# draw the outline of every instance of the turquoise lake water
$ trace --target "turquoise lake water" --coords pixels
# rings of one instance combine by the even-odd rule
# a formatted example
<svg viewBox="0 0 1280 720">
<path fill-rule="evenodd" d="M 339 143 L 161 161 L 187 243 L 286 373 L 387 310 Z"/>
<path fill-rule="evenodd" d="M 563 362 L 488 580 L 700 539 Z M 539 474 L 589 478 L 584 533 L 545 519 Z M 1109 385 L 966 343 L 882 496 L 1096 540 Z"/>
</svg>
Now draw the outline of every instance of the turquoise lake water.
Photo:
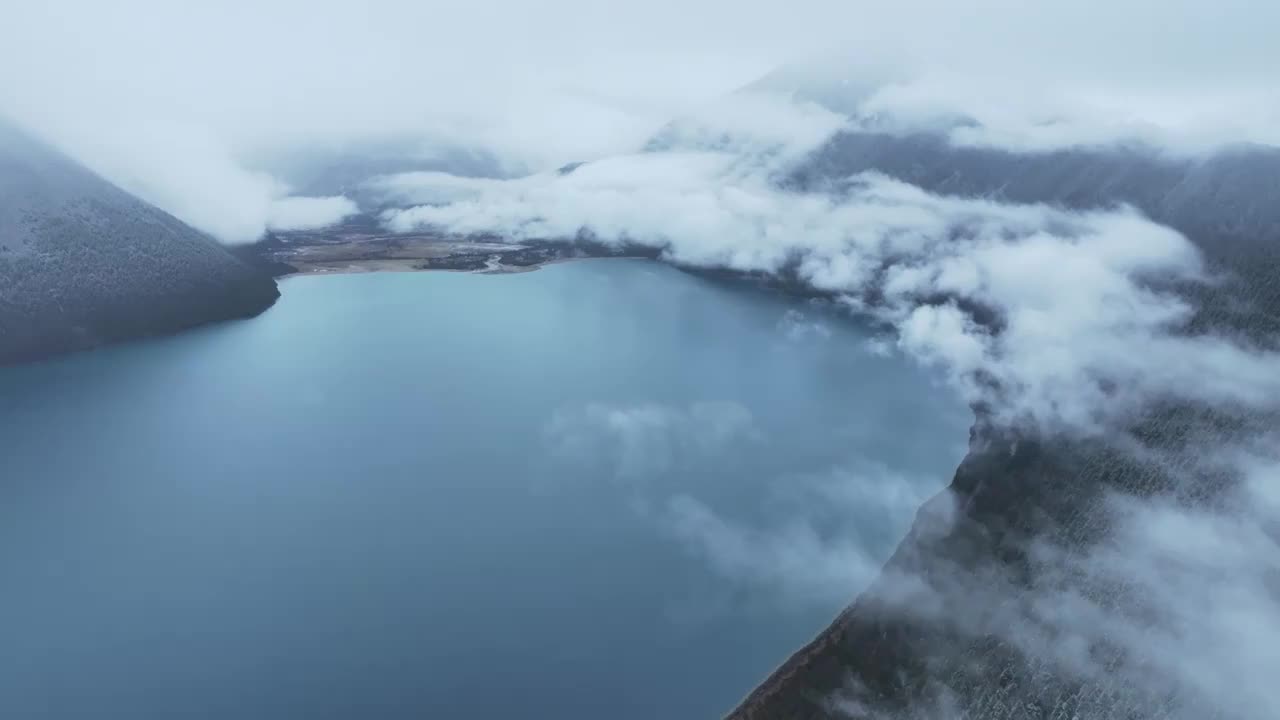
<svg viewBox="0 0 1280 720">
<path fill-rule="evenodd" d="M 717 718 L 837 613 L 864 579 L 848 556 L 883 561 L 909 526 L 917 501 L 945 486 L 963 452 L 970 415 L 929 373 L 890 353 L 869 351 L 868 332 L 820 307 L 637 260 L 570 262 L 515 276 L 432 273 L 296 277 L 283 281 L 281 302 L 260 317 L 0 372 L 0 718 L 219 718 L 223 719 L 456 718 L 652 719 Z"/>
</svg>

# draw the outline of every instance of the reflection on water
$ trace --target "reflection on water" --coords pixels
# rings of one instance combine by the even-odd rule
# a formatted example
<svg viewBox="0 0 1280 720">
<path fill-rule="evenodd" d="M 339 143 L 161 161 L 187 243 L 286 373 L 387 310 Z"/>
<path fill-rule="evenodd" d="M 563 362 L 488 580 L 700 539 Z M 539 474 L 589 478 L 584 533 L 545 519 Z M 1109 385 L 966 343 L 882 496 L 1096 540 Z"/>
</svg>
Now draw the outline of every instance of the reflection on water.
<svg viewBox="0 0 1280 720">
<path fill-rule="evenodd" d="M 832 617 L 905 532 L 919 500 L 944 485 L 963 450 L 968 414 L 922 372 L 899 359 L 869 353 L 864 332 L 809 305 L 691 277 L 637 260 L 563 264 L 522 275 L 388 274 L 290 278 L 278 307 L 255 319 L 0 372 L 0 638 L 0 716 L 28 718 L 177 717 L 190 718 L 702 718 L 718 716 Z"/>
</svg>

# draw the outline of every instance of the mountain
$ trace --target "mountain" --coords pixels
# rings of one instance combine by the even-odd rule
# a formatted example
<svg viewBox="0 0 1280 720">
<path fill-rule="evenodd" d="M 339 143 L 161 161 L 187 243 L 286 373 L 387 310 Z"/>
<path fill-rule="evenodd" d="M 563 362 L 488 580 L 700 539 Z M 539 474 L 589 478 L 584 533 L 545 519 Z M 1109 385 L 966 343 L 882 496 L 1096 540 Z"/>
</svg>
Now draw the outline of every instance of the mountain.
<svg viewBox="0 0 1280 720">
<path fill-rule="evenodd" d="M 941 195 L 985 198 L 1010 203 L 1043 203 L 1081 211 L 1131 205 L 1153 220 L 1178 230 L 1198 247 L 1210 264 L 1232 276 L 1232 291 L 1200 297 L 1204 324 L 1228 323 L 1262 339 L 1280 331 L 1280 286 L 1273 281 L 1280 269 L 1280 148 L 1245 144 L 1195 156 L 1172 155 L 1138 144 L 1074 148 L 1039 153 L 1013 152 L 994 148 L 953 146 L 944 135 L 931 133 L 901 134 L 850 131 L 838 133 L 785 180 L 786 185 L 800 190 L 828 187 L 857 172 L 876 171 Z"/>
<path fill-rule="evenodd" d="M 212 238 L 118 188 L 57 151 L 0 118 L 0 364 L 19 362 L 129 339 L 173 332 L 210 322 L 256 315 L 273 304 L 279 293 L 271 277 L 236 258 Z"/>
<path fill-rule="evenodd" d="M 1074 210 L 1110 209 L 1122 205 L 1132 206 L 1156 222 L 1176 229 L 1197 245 L 1210 263 L 1227 272 L 1235 282 L 1232 291 L 1196 298 L 1212 304 L 1203 323 L 1239 323 L 1256 339 L 1272 337 L 1280 328 L 1280 314 L 1247 311 L 1240 317 L 1226 318 L 1243 292 L 1257 309 L 1280 307 L 1280 286 L 1270 280 L 1280 268 L 1280 147 L 1245 142 L 1193 153 L 1173 152 L 1134 138 L 1036 151 L 1019 151 L 950 142 L 953 130 L 981 128 L 979 120 L 961 113 L 939 113 L 929 121 L 916 118 L 915 130 L 906 129 L 892 114 L 868 113 L 863 103 L 888 87 L 912 80 L 898 68 L 873 66 L 837 56 L 782 66 L 737 90 L 741 93 L 764 92 L 814 104 L 853 121 L 851 128 L 836 133 L 780 182 L 783 187 L 799 191 L 830 190 L 855 173 L 876 171 L 938 195 L 986 199 L 1014 204 L 1041 203 Z"/>
<path fill-rule="evenodd" d="M 1047 612 L 1038 602 L 1057 596 L 1080 599 L 1075 609 L 1101 607 L 1155 633 L 1154 605 L 1123 578 L 1097 578 L 1081 570 L 1080 560 L 1105 551 L 1125 555 L 1105 499 L 1115 495 L 1182 508 L 1216 507 L 1240 481 L 1231 472 L 1187 473 L 1199 460 L 1196 440 L 1215 439 L 1223 446 L 1263 436 L 1278 425 L 1276 417 L 1155 399 L 1144 414 L 1116 433 L 1085 437 L 1035 429 L 999 427 L 978 412 L 968 451 L 948 490 L 921 508 L 912 529 L 875 582 L 824 631 L 789 659 L 727 716 L 732 720 L 808 720 L 844 718 L 979 718 L 986 720 L 1127 718 L 1260 717 L 1254 709 L 1207 707 L 1185 686 L 1160 675 L 1152 658 L 1134 656 L 1130 645 L 1094 641 L 1088 628 L 1071 638 L 1067 604 Z M 1088 209 L 1129 205 L 1180 231 L 1198 246 L 1221 280 L 1210 288 L 1185 290 L 1199 311 L 1193 328 L 1248 337 L 1273 348 L 1280 324 L 1280 149 L 1245 145 L 1198 157 L 1170 156 L 1139 145 L 1032 153 L 954 146 L 942 135 L 848 132 L 837 135 L 784 181 L 795 189 L 836 191 L 851 174 L 874 170 L 936 193 Z M 1049 639 L 1038 652 L 1010 643 L 1008 625 L 1049 612 Z M 930 588 L 933 612 L 904 611 L 904 578 L 917 578 Z"/>
</svg>

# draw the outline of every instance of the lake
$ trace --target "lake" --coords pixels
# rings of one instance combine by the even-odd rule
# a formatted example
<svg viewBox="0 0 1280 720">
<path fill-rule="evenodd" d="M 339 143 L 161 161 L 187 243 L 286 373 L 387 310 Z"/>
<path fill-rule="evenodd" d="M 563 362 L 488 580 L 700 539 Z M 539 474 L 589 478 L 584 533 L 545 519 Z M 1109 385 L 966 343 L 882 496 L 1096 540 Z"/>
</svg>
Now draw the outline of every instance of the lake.
<svg viewBox="0 0 1280 720">
<path fill-rule="evenodd" d="M 909 526 L 918 502 L 946 485 L 964 451 L 970 414 L 931 374 L 893 353 L 867 330 L 822 306 L 633 259 L 570 262 L 512 276 L 438 273 L 307 276 L 283 280 L 281 302 L 257 318 L 0 371 L 0 716 L 28 720 L 82 718 L 538 718 L 717 718 L 833 617 L 890 553 Z"/>
</svg>

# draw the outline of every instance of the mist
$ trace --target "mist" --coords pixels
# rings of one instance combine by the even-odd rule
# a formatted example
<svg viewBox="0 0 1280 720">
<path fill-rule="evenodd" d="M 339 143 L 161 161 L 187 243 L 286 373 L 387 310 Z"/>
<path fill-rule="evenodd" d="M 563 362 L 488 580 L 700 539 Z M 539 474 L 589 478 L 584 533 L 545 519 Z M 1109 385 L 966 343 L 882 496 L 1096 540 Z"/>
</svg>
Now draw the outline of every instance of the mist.
<svg viewBox="0 0 1280 720">
<path fill-rule="evenodd" d="M 0 111 L 16 118 L 117 184 L 227 242 L 252 242 L 285 213 L 274 205 L 295 193 L 287 173 L 265 160 L 284 148 L 347 148 L 377 139 L 406 138 L 426 169 L 454 170 L 438 157 L 454 148 L 490 154 L 505 174 L 516 176 L 638 149 L 671 119 L 715 103 L 738 88 L 760 82 L 860 117 L 915 128 L 959 115 L 982 123 L 956 132 L 955 141 L 1032 150 L 1137 137 L 1183 150 L 1200 150 L 1230 141 L 1276 142 L 1278 95 L 1269 70 L 1280 64 L 1269 30 L 1280 24 L 1280 10 L 1237 0 L 1221 3 L 1135 1 L 1109 4 L 981 2 L 963 6 L 925 0 L 894 4 L 808 0 L 783 6 L 710 0 L 620 4 L 606 9 L 580 0 L 559 0 L 536 6 L 492 0 L 476 3 L 243 1 L 174 5 L 156 0 L 129 0 L 112 4 L 57 0 L 6 7 L 0 31 Z"/>
</svg>

